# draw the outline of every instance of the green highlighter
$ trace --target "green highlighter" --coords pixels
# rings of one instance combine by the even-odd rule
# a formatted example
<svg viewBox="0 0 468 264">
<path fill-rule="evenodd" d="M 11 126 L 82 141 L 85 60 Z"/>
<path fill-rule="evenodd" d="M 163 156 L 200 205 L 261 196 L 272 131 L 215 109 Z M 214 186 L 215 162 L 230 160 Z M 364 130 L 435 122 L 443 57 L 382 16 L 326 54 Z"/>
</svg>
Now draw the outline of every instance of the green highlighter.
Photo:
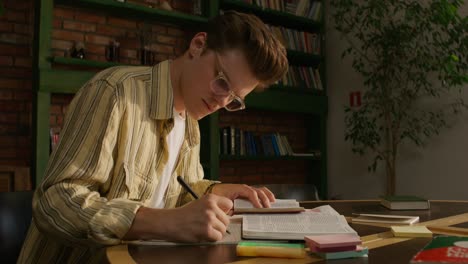
<svg viewBox="0 0 468 264">
<path fill-rule="evenodd" d="M 242 241 L 238 243 L 236 250 L 238 256 L 264 257 L 292 258 L 305 258 L 306 254 L 305 248 L 303 243 L 288 243 L 266 242 Z"/>
</svg>

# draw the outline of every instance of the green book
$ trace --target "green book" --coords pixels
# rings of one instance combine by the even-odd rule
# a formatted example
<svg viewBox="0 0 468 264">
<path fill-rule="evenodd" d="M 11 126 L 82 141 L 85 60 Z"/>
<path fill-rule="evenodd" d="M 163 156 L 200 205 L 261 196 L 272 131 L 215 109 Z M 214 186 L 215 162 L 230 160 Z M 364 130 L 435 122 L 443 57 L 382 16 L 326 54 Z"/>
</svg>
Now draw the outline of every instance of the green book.
<svg viewBox="0 0 468 264">
<path fill-rule="evenodd" d="M 381 196 L 380 203 L 387 208 L 393 210 L 425 210 L 430 208 L 430 202 L 426 199 L 418 196 L 406 195 L 394 195 L 392 196 Z"/>
</svg>

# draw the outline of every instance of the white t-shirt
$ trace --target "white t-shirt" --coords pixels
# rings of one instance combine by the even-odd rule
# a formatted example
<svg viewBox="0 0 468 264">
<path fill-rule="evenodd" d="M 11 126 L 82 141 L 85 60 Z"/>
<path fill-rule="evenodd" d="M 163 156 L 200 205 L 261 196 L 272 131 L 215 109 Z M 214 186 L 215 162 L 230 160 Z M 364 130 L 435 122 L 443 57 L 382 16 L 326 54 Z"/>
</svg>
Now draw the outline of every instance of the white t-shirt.
<svg viewBox="0 0 468 264">
<path fill-rule="evenodd" d="M 175 115 L 174 116 L 174 126 L 170 133 L 166 137 L 168 148 L 168 160 L 166 165 L 164 168 L 161 176 L 155 191 L 152 197 L 149 206 L 155 208 L 164 208 L 165 203 L 164 198 L 165 193 L 169 183 L 171 176 L 173 172 L 175 163 L 179 155 L 180 149 L 184 139 L 186 123 L 185 121 L 185 117 L 179 114 L 178 115 L 174 108 Z"/>
</svg>

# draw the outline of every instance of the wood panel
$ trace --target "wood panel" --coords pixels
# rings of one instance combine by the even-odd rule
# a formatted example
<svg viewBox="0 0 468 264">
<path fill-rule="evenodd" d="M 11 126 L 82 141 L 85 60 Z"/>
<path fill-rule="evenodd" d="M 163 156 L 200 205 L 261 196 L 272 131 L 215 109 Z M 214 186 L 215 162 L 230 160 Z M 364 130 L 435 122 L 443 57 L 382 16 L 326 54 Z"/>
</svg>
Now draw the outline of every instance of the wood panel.
<svg viewBox="0 0 468 264">
<path fill-rule="evenodd" d="M 0 166 L 0 192 L 22 191 L 31 190 L 32 188 L 31 184 L 30 171 L 29 167 L 2 166 Z"/>
</svg>

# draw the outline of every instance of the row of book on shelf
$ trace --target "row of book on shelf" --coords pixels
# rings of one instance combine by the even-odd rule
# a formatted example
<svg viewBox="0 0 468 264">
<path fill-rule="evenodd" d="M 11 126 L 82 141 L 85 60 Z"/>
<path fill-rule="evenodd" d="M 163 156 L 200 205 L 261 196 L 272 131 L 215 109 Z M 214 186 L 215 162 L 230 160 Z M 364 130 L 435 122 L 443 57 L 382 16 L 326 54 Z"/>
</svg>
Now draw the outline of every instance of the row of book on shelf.
<svg viewBox="0 0 468 264">
<path fill-rule="evenodd" d="M 322 16 L 322 5 L 320 1 L 300 0 L 286 0 L 288 1 L 280 0 L 244 0 L 243 2 L 254 5 L 256 5 L 262 8 L 266 8 L 292 14 L 297 16 L 306 17 L 315 21 L 320 21 Z"/>
<path fill-rule="evenodd" d="M 317 55 L 321 54 L 321 35 L 317 33 L 305 32 L 278 26 L 268 26 L 273 33 L 280 41 L 286 48 L 293 50 L 300 51 Z"/>
<path fill-rule="evenodd" d="M 307 67 L 293 66 L 290 65 L 287 73 L 283 77 L 283 78 L 278 81 L 278 84 L 286 86 L 303 87 L 306 89 L 310 89 L 318 91 L 323 91 L 323 85 L 321 79 L 319 70 L 311 67 Z"/>
<path fill-rule="evenodd" d="M 298 153 L 294 152 L 286 136 L 282 135 L 279 133 L 255 134 L 251 131 L 247 131 L 233 126 L 220 128 L 220 154 L 225 155 L 250 156 L 301 156 L 320 157 L 321 155 L 320 151 L 318 150 L 311 151 L 307 153 Z"/>
</svg>

